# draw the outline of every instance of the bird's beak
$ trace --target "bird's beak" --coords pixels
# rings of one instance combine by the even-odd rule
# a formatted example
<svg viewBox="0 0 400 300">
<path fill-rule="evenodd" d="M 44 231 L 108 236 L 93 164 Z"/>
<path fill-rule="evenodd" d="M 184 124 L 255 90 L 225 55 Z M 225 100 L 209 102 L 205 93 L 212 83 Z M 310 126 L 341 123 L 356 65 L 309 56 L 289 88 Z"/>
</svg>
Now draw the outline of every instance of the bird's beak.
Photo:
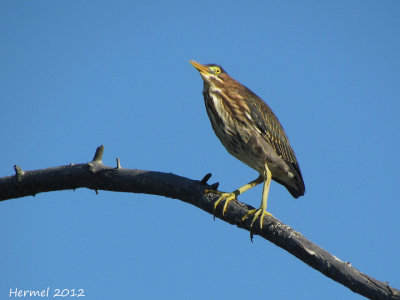
<svg viewBox="0 0 400 300">
<path fill-rule="evenodd" d="M 190 63 L 202 74 L 210 74 L 210 71 L 208 67 L 201 64 L 195 61 L 191 60 L 190 59 Z"/>
</svg>

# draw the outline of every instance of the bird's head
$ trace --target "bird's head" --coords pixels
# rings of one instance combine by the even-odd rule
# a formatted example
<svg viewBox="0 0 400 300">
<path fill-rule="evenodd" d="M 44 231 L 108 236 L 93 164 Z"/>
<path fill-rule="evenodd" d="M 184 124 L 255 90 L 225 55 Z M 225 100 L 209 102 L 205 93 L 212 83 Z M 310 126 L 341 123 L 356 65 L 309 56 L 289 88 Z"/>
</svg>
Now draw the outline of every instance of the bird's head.
<svg viewBox="0 0 400 300">
<path fill-rule="evenodd" d="M 215 85 L 218 86 L 222 85 L 230 79 L 231 79 L 229 76 L 221 66 L 214 64 L 209 64 L 203 65 L 195 61 L 191 60 L 190 59 L 190 63 L 199 71 L 201 76 L 202 76 L 204 83 L 211 86 Z"/>
</svg>

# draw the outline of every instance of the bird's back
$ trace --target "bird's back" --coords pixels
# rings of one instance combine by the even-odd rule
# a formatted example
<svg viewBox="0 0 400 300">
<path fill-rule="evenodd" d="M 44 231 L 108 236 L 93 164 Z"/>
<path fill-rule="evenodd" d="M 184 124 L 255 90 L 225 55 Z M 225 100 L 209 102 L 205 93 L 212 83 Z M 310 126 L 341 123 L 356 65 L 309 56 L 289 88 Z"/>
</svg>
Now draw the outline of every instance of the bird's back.
<svg viewBox="0 0 400 300">
<path fill-rule="evenodd" d="M 250 109 L 250 115 L 253 121 L 252 124 L 259 133 L 273 149 L 276 154 L 284 161 L 289 168 L 291 173 L 293 174 L 293 178 L 282 178 L 273 175 L 273 179 L 287 188 L 293 197 L 297 198 L 305 194 L 305 187 L 304 182 L 298 161 L 287 136 L 279 120 L 268 105 L 252 91 L 246 88 L 248 97 L 247 98 L 247 104 Z"/>
</svg>

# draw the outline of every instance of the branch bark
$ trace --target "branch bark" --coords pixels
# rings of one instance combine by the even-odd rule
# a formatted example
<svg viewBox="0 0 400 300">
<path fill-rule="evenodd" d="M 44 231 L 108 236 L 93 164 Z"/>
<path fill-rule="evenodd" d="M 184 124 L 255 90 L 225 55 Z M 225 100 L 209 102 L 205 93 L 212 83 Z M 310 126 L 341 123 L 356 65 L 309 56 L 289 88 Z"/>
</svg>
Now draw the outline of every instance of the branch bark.
<svg viewBox="0 0 400 300">
<path fill-rule="evenodd" d="M 116 169 L 102 164 L 103 146 L 100 146 L 91 162 L 83 164 L 69 165 L 31 171 L 23 171 L 19 166 L 14 166 L 16 175 L 0 178 L 0 201 L 27 196 L 34 196 L 38 193 L 81 188 L 121 192 L 152 194 L 177 199 L 191 204 L 213 215 L 213 204 L 218 199 L 218 194 L 204 194 L 205 189 L 217 189 L 218 183 L 210 185 L 206 183 L 212 174 L 207 174 L 201 181 L 193 180 L 170 173 L 166 173 L 132 169 L 122 169 L 118 158 Z M 284 249 L 321 273 L 347 287 L 357 293 L 371 299 L 395 299 L 400 300 L 400 290 L 394 288 L 363 273 L 352 267 L 350 263 L 344 262 L 305 238 L 303 235 L 272 216 L 266 216 L 263 221 L 263 227 L 260 231 L 257 221 L 252 233 L 258 235 Z M 237 227 L 250 231 L 250 221 L 242 222 L 242 218 L 248 209 L 254 208 L 238 201 L 231 201 L 223 217 L 221 209 L 217 209 L 215 216 Z"/>
</svg>

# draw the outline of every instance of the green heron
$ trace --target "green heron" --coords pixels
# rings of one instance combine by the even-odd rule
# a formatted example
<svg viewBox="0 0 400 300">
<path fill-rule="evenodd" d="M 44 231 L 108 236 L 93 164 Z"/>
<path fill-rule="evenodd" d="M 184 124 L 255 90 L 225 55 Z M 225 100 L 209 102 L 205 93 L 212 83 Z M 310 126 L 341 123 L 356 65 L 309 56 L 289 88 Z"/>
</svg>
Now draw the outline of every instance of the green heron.
<svg viewBox="0 0 400 300">
<path fill-rule="evenodd" d="M 297 159 L 286 134 L 278 119 L 266 103 L 250 90 L 228 75 L 221 66 L 213 64 L 203 65 L 194 61 L 189 62 L 199 71 L 204 83 L 203 94 L 206 108 L 213 130 L 229 153 L 258 172 L 260 177 L 230 193 L 215 192 L 221 195 L 214 204 L 214 213 L 219 203 L 224 200 L 222 215 L 225 213 L 228 203 L 244 192 L 257 185 L 264 182 L 261 205 L 259 209 L 249 210 L 241 220 L 244 221 L 253 214 L 250 229 L 258 217 L 261 229 L 265 214 L 272 215 L 266 211 L 269 190 L 271 179 L 285 186 L 295 199 L 305 194 L 305 186 Z"/>
</svg>

